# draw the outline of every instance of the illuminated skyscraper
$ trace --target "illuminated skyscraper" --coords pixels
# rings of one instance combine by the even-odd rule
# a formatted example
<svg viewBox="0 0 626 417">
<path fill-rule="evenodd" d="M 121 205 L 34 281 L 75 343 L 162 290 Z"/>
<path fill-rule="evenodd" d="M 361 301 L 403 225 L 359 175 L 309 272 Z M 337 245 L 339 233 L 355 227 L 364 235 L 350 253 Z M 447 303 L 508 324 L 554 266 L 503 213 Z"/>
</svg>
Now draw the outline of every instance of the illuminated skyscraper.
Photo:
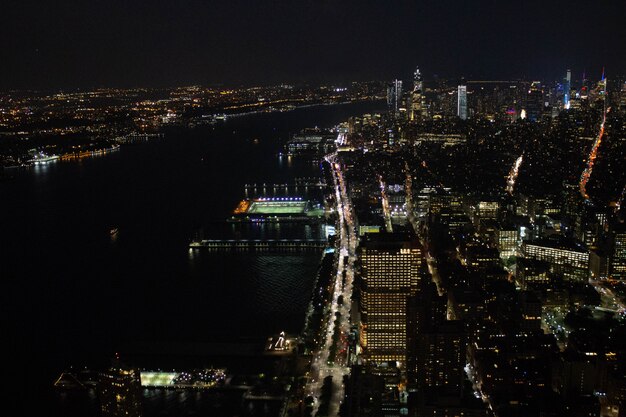
<svg viewBox="0 0 626 417">
<path fill-rule="evenodd" d="M 407 355 L 407 307 L 408 297 L 413 296 L 417 293 L 422 276 L 422 253 L 418 242 L 405 234 L 390 233 L 386 234 L 367 234 L 360 248 L 360 256 L 362 268 L 361 281 L 361 299 L 360 303 L 361 317 L 360 340 L 366 359 L 374 362 L 393 361 L 401 361 L 404 365 Z"/>
<path fill-rule="evenodd" d="M 606 94 L 607 90 L 607 80 L 605 74 L 605 70 L 603 66 L 602 74 L 601 78 L 600 85 L 602 88 L 602 90 L 601 90 L 603 94 Z"/>
<path fill-rule="evenodd" d="M 588 98 L 589 90 L 588 81 L 586 76 L 586 72 L 583 72 L 581 88 L 580 89 L 579 95 L 581 100 L 587 100 Z"/>
<path fill-rule="evenodd" d="M 397 113 L 400 107 L 402 99 L 402 81 L 397 79 L 388 85 L 387 92 L 387 103 L 389 107 L 392 112 Z"/>
<path fill-rule="evenodd" d="M 412 121 L 419 117 L 425 115 L 425 105 L 423 91 L 423 83 L 421 75 L 419 68 L 417 68 L 414 74 L 414 81 L 413 90 L 411 94 L 411 109 L 410 115 Z"/>
<path fill-rule="evenodd" d="M 423 83 L 421 75 L 419 68 L 416 68 L 416 69 L 414 73 L 414 87 L 413 91 L 417 91 L 421 93 L 423 90 Z"/>
<path fill-rule="evenodd" d="M 457 116 L 463 120 L 466 120 L 468 115 L 467 102 L 467 87 L 464 85 L 458 85 L 457 112 Z"/>
<path fill-rule="evenodd" d="M 572 70 L 568 69 L 565 76 L 563 84 L 564 102 L 563 101 L 564 107 L 565 109 L 569 109 L 570 104 L 571 84 L 571 71 Z"/>
<path fill-rule="evenodd" d="M 111 368 L 107 371 L 100 374 L 98 385 L 98 393 L 100 402 L 102 417 L 138 417 L 142 415 L 141 408 L 141 386 L 138 371 L 124 366 L 116 359 Z"/>
</svg>

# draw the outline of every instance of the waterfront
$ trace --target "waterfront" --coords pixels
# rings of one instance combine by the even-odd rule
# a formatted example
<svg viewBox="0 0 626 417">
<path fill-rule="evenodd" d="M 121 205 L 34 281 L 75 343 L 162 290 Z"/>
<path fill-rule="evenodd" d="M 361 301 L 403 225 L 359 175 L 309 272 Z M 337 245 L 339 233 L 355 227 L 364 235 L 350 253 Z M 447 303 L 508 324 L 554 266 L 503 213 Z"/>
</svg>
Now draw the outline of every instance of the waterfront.
<svg viewBox="0 0 626 417">
<path fill-rule="evenodd" d="M 3 252 L 2 271 L 5 284 L 2 299 L 4 327 L 8 329 L 10 357 L 30 357 L 29 362 L 14 361 L 10 366 L 20 382 L 11 394 L 22 401 L 52 394 L 51 386 L 58 373 L 68 366 L 104 367 L 114 352 L 136 342 L 204 342 L 247 339 L 263 340 L 271 332 L 281 330 L 296 332 L 300 329 L 320 255 L 269 255 L 246 257 L 202 254 L 198 259 L 189 257 L 188 242 L 202 226 L 206 232 L 223 227 L 223 221 L 243 196 L 244 184 L 258 182 L 287 182 L 295 177 L 319 175 L 319 163 L 277 156 L 279 142 L 304 127 L 334 125 L 350 116 L 380 108 L 380 103 L 301 109 L 293 112 L 245 117 L 212 128 L 170 132 L 164 140 L 125 148 L 106 157 L 54 163 L 17 173 L 14 179 L 0 184 L 3 218 L 1 234 Z M 30 402 L 25 414 L 55 414 L 49 410 L 38 410 L 46 401 Z M 109 235 L 112 228 L 118 228 L 116 236 Z M 28 380 L 29 390 L 21 389 Z"/>
</svg>

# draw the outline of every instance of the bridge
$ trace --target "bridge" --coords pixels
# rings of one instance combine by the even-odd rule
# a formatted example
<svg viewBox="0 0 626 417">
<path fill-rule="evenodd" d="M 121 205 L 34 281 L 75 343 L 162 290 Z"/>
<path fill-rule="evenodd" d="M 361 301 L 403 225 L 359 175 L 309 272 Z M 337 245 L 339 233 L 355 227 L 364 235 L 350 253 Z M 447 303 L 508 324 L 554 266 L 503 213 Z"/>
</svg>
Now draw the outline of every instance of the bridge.
<svg viewBox="0 0 626 417">
<path fill-rule="evenodd" d="M 213 251 L 247 251 L 270 252 L 286 252 L 309 251 L 318 251 L 327 247 L 329 242 L 325 239 L 225 239 L 216 239 L 214 240 L 203 240 L 191 242 L 189 246 L 190 250 L 198 250 L 203 249 Z"/>
</svg>

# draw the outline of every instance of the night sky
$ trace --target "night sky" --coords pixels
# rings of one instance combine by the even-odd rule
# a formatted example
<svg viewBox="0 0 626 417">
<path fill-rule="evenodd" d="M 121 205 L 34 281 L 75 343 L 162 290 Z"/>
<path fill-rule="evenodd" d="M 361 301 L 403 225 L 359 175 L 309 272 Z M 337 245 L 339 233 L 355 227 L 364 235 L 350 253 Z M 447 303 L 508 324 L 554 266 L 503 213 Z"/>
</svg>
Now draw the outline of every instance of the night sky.
<svg viewBox="0 0 626 417">
<path fill-rule="evenodd" d="M 343 1 L 339 0 L 169 0 L 3 0 L 0 9 L 0 89 L 27 88 L 45 89 L 105 87 L 205 85 L 265 84 L 281 82 L 343 82 L 353 80 L 407 78 L 417 64 L 428 80 L 435 74 L 444 77 L 466 77 L 476 79 L 559 79 L 569 66 L 576 80 L 585 68 L 590 79 L 598 79 L 604 65 L 608 76 L 626 73 L 626 0 L 412 0 Z"/>
</svg>

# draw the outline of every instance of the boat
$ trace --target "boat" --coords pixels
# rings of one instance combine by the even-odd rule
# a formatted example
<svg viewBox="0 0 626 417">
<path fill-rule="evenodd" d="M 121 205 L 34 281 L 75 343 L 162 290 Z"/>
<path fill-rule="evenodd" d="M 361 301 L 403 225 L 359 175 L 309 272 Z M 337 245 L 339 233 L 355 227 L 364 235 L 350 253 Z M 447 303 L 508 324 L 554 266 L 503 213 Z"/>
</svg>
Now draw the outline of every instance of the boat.
<svg viewBox="0 0 626 417">
<path fill-rule="evenodd" d="M 27 162 L 35 165 L 46 164 L 50 162 L 58 160 L 60 157 L 57 155 L 52 155 L 50 156 L 44 156 L 36 157 L 27 161 Z"/>
</svg>

